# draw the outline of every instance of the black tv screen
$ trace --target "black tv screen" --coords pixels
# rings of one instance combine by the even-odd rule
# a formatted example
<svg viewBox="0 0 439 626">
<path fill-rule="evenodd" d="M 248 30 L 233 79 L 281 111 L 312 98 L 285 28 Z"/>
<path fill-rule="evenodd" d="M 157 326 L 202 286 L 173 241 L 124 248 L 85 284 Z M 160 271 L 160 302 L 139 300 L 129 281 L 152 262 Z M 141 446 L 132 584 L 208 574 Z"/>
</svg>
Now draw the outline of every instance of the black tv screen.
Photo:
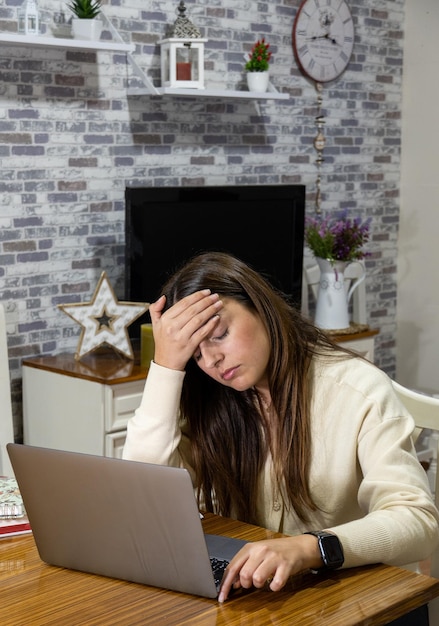
<svg viewBox="0 0 439 626">
<path fill-rule="evenodd" d="M 125 300 L 133 302 L 154 302 L 160 295 L 161 287 L 172 273 L 187 260 L 197 253 L 210 250 L 231 252 L 260 272 L 276 287 L 288 295 L 293 303 L 300 307 L 304 240 L 305 185 L 269 185 L 257 186 L 127 188 L 125 196 L 126 202 L 126 287 Z M 139 337 L 139 324 L 149 321 L 149 314 L 130 325 L 131 338 Z"/>
</svg>

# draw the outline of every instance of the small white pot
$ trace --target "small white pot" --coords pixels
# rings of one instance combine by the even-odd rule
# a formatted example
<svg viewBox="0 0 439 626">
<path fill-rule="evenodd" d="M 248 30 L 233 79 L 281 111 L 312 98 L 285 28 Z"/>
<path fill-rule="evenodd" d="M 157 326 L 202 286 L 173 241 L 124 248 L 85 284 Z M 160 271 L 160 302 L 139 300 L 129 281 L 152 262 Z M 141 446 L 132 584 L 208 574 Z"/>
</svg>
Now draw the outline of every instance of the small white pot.
<svg viewBox="0 0 439 626">
<path fill-rule="evenodd" d="M 86 40 L 99 40 L 102 32 L 103 25 L 101 20 L 97 18 L 89 19 L 72 18 L 72 34 L 75 39 Z"/>
<path fill-rule="evenodd" d="M 249 91 L 260 92 L 266 92 L 268 87 L 269 79 L 269 71 L 263 72 L 247 72 L 247 83 Z"/>
</svg>

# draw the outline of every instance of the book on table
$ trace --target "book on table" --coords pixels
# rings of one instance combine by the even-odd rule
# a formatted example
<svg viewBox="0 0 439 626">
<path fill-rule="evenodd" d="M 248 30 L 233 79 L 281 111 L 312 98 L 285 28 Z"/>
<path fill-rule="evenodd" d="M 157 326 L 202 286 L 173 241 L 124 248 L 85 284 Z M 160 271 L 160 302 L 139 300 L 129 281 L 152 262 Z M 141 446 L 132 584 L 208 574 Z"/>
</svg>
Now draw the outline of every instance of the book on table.
<svg viewBox="0 0 439 626">
<path fill-rule="evenodd" d="M 26 534 L 31 533 L 31 527 L 25 510 L 20 492 L 15 477 L 4 477 L 0 476 L 0 539 L 17 535 Z"/>
</svg>

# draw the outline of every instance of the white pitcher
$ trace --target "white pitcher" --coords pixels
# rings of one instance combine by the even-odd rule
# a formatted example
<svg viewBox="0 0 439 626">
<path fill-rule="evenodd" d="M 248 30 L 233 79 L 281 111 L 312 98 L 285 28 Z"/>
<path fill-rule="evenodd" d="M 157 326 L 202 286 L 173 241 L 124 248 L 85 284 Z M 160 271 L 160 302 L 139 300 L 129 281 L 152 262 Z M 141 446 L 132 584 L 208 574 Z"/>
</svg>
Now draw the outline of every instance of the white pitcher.
<svg viewBox="0 0 439 626">
<path fill-rule="evenodd" d="M 315 257 L 320 269 L 320 281 L 316 307 L 315 324 L 322 329 L 341 330 L 349 327 L 349 319 L 348 304 L 354 291 L 365 278 L 365 273 L 364 266 L 362 266 L 363 271 L 361 276 L 353 281 L 348 291 L 346 289 L 344 273 L 350 262 L 338 261 L 332 262 L 326 259 Z"/>
</svg>

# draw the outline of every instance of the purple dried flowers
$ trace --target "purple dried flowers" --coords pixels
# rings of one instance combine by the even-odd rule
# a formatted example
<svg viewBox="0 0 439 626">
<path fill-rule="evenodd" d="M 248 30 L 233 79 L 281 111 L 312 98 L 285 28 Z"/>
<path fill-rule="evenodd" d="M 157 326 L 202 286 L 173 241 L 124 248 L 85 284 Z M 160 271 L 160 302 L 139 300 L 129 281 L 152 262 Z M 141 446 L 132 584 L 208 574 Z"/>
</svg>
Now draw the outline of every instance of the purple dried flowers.
<svg viewBox="0 0 439 626">
<path fill-rule="evenodd" d="M 306 218 L 305 233 L 305 242 L 313 253 L 315 257 L 319 257 L 332 261 L 351 261 L 363 259 L 368 253 L 364 252 L 363 245 L 369 240 L 369 230 L 371 218 L 369 218 L 363 222 L 360 218 L 351 219 L 347 217 L 347 212 L 345 210 L 340 217 L 321 219 L 312 218 L 310 217 Z"/>
</svg>

